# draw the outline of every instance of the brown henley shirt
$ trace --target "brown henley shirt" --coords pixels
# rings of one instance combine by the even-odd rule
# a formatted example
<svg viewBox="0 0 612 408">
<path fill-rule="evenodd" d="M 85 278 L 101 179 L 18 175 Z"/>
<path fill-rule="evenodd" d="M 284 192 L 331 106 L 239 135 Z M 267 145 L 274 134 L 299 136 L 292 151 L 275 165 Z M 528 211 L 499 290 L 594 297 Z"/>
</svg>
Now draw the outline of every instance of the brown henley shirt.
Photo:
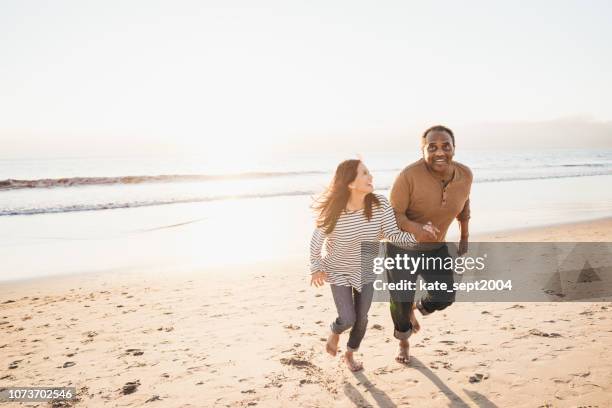
<svg viewBox="0 0 612 408">
<path fill-rule="evenodd" d="M 470 219 L 469 195 L 473 178 L 471 170 L 466 166 L 454 161 L 450 164 L 454 167 L 454 174 L 445 188 L 443 183 L 431 173 L 424 160 L 420 160 L 404 168 L 395 180 L 390 193 L 390 202 L 395 212 L 398 226 L 404 230 L 408 229 L 406 225 L 408 220 L 424 224 L 431 221 L 434 226 L 440 230 L 437 238 L 438 242 L 444 242 L 448 228 L 455 218 L 460 221 Z"/>
</svg>

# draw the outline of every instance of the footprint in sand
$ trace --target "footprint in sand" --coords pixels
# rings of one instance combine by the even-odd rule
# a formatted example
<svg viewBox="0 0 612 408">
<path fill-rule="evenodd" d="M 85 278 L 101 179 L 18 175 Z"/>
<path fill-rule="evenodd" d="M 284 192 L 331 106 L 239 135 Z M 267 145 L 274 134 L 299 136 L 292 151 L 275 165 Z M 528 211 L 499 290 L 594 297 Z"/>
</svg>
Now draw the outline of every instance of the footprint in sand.
<svg viewBox="0 0 612 408">
<path fill-rule="evenodd" d="M 472 383 L 478 383 L 489 378 L 489 374 L 475 373 L 475 374 L 469 377 L 469 382 Z"/>
<path fill-rule="evenodd" d="M 430 363 L 429 362 L 429 367 L 434 369 L 438 369 L 439 365 L 441 365 L 448 370 L 452 370 L 453 366 L 453 364 L 447 361 L 443 361 L 437 360 Z"/>
<path fill-rule="evenodd" d="M 140 385 L 140 382 L 141 381 L 137 380 L 132 382 L 127 382 L 122 388 L 122 394 L 126 395 L 135 392 Z"/>
<path fill-rule="evenodd" d="M 391 367 L 389 366 L 385 366 L 375 370 L 373 373 L 375 375 L 383 375 L 393 373 L 399 370 L 403 370 L 404 369 L 400 366 L 395 366 Z"/>
<path fill-rule="evenodd" d="M 9 364 L 8 369 L 15 369 L 19 367 L 19 363 L 24 360 L 15 360 Z"/>
<path fill-rule="evenodd" d="M 549 333 L 543 332 L 538 329 L 531 329 L 530 331 L 529 329 L 529 334 L 542 337 L 551 337 L 553 338 L 562 337 L 561 334 L 557 333 Z"/>
<path fill-rule="evenodd" d="M 294 368 L 303 373 L 304 377 L 300 383 L 301 384 L 318 384 L 332 394 L 336 394 L 337 392 L 336 378 L 328 375 L 318 366 L 309 361 L 312 357 L 312 355 L 307 355 L 303 350 L 295 353 L 293 357 L 280 359 L 281 364 Z M 283 385 L 280 383 L 279 387 Z"/>
</svg>

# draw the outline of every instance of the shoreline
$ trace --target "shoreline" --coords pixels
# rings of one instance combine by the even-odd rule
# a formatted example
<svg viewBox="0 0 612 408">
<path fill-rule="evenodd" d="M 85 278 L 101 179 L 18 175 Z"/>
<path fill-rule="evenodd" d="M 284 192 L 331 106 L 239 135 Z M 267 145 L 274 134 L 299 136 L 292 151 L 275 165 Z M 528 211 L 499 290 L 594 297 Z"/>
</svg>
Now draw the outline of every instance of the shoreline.
<svg viewBox="0 0 612 408">
<path fill-rule="evenodd" d="M 519 228 L 493 232 L 478 233 L 471 236 L 470 242 L 489 242 L 504 241 L 529 242 L 530 237 L 534 238 L 545 234 L 552 235 L 544 242 L 555 240 L 561 242 L 558 237 L 567 238 L 571 232 L 573 240 L 565 242 L 608 242 L 603 239 L 612 240 L 612 216 L 585 221 L 579 221 L 542 226 Z M 44 284 L 56 281 L 65 281 L 77 279 L 87 281 L 115 277 L 119 279 L 128 276 L 146 276 L 151 273 L 151 268 L 126 266 L 103 271 L 92 271 L 70 272 L 45 276 L 26 277 L 22 279 L 0 280 L 0 290 L 8 290 L 15 286 L 23 286 Z M 163 268 L 157 267 L 156 273 L 178 273 L 182 276 L 190 274 L 201 268 L 184 269 L 177 271 L 175 266 L 167 265 Z M 266 261 L 273 265 L 278 262 L 300 261 L 303 257 L 295 256 L 281 257 L 271 261 Z M 217 265 L 213 265 L 205 268 L 213 270 L 222 270 L 231 268 Z M 304 257 L 303 262 L 308 262 Z M 238 266 L 241 270 L 244 266 Z"/>
<path fill-rule="evenodd" d="M 508 242 L 514 241 L 519 242 L 529 242 L 529 239 L 540 237 L 544 234 L 550 236 L 540 242 L 556 241 L 561 242 L 607 242 L 612 240 L 612 216 L 584 221 L 578 221 L 540 226 L 528 227 L 502 230 L 498 231 L 478 233 L 471 235 L 470 242 L 495 242 L 499 241 Z M 0 290 L 5 290 L 11 287 L 50 282 L 56 280 L 83 279 L 101 279 L 114 276 L 140 276 L 146 274 L 145 269 L 150 271 L 151 267 L 130 267 L 126 266 L 103 271 L 92 271 L 70 272 L 45 276 L 39 276 L 8 280 L 0 280 Z M 307 260 L 305 257 L 293 255 L 285 257 L 278 257 L 274 260 L 263 261 L 272 264 L 280 262 Z M 168 272 L 177 273 L 177 266 L 166 265 L 162 268 L 156 267 L 156 273 Z M 203 268 L 182 268 L 178 273 L 182 275 L 187 275 Z M 214 270 L 222 270 L 232 268 L 228 266 L 212 265 L 204 268 Z M 570 237 L 569 233 L 574 240 L 563 240 Z M 256 264 L 262 260 L 254 260 Z M 244 264 L 237 267 L 243 268 Z"/>
<path fill-rule="evenodd" d="M 514 239 L 518 242 L 527 242 L 527 238 L 533 238 L 542 237 L 542 233 L 553 233 L 557 235 L 533 242 L 546 242 L 550 241 L 565 242 L 612 242 L 612 216 L 580 221 L 571 221 L 538 226 L 520 227 L 488 232 L 477 233 L 471 236 L 471 240 L 483 242 L 488 241 L 494 242 L 502 240 Z M 564 241 L 558 238 L 568 239 Z"/>
</svg>

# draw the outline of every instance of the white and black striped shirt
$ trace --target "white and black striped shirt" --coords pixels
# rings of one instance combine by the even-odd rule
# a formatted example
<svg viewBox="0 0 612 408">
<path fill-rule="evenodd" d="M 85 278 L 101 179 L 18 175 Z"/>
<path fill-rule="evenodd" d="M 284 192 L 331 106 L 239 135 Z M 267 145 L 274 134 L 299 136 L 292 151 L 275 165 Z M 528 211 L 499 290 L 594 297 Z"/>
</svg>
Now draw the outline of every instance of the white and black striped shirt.
<svg viewBox="0 0 612 408">
<path fill-rule="evenodd" d="M 402 231 L 398 228 L 393 210 L 388 200 L 383 195 L 375 195 L 380 202 L 379 206 L 373 205 L 371 220 L 367 220 L 363 209 L 355 211 L 345 211 L 341 214 L 333 231 L 328 235 L 322 228 L 316 228 L 313 234 L 310 246 L 310 267 L 311 273 L 319 271 L 326 272 L 329 283 L 340 286 L 351 286 L 360 291 L 362 286 L 375 281 L 375 276 L 372 272 L 371 267 L 363 267 L 375 257 L 380 255 L 377 245 L 368 245 L 363 248 L 370 248 L 370 252 L 365 254 L 368 260 L 362 260 L 362 243 L 373 243 L 385 238 L 393 243 L 403 243 L 408 246 L 417 243 L 413 235 Z M 322 255 L 323 245 L 326 251 Z"/>
</svg>

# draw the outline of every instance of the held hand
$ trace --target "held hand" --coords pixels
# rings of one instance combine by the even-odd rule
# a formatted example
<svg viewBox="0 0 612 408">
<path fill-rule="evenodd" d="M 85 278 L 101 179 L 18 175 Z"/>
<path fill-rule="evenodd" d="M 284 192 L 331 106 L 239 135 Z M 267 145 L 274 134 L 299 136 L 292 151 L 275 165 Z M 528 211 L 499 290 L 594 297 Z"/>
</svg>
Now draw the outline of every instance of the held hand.
<svg viewBox="0 0 612 408">
<path fill-rule="evenodd" d="M 311 274 L 311 286 L 320 287 L 324 285 L 325 284 L 323 283 L 327 281 L 327 276 L 325 272 L 321 271 L 318 271 Z"/>
<path fill-rule="evenodd" d="M 422 228 L 431 234 L 432 234 L 434 238 L 437 238 L 437 234 L 440 233 L 440 230 L 436 227 L 433 225 L 431 221 L 428 221 Z"/>
<path fill-rule="evenodd" d="M 430 222 L 424 224 L 420 224 L 420 228 L 416 228 L 416 230 L 414 234 L 415 238 L 418 242 L 431 242 L 437 240 L 437 235 L 440 231 Z"/>
<path fill-rule="evenodd" d="M 462 238 L 459 243 L 458 252 L 457 251 L 458 256 L 461 256 L 468 252 L 469 246 L 468 242 L 468 238 L 466 237 L 467 238 Z"/>
</svg>

